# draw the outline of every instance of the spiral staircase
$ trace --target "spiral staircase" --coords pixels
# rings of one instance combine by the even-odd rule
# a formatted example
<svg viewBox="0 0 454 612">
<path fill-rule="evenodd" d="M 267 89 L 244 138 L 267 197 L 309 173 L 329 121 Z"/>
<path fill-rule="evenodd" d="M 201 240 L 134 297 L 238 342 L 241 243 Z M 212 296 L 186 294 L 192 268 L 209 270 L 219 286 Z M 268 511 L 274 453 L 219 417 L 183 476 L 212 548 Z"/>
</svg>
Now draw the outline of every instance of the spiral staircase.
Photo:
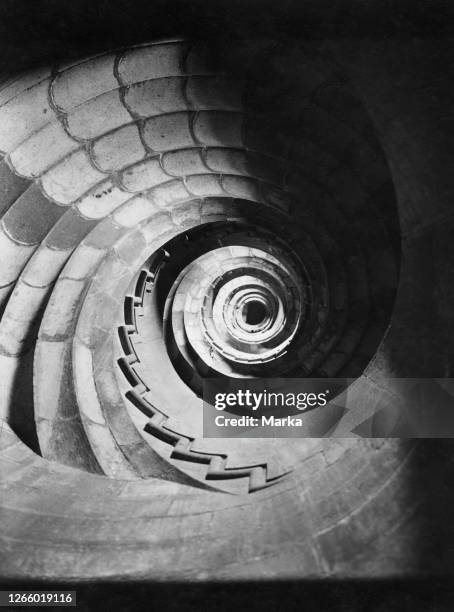
<svg viewBox="0 0 454 612">
<path fill-rule="evenodd" d="M 4 82 L 0 91 L 0 300 L 1 506 L 2 574 L 5 578 L 86 581 L 94 579 L 213 580 L 401 575 L 422 570 L 413 550 L 419 509 L 429 491 L 412 487 L 420 446 L 411 442 L 367 438 L 367 417 L 402 398 L 391 377 L 451 374 L 435 357 L 438 337 L 422 324 L 427 314 L 426 287 L 446 281 L 422 263 L 422 240 L 430 235 L 434 259 L 448 242 L 449 214 L 442 205 L 428 217 L 430 194 L 416 188 L 423 171 L 392 136 L 406 121 L 392 119 L 395 107 L 374 101 L 374 81 L 346 50 L 340 59 L 327 45 L 307 44 L 277 53 L 272 41 L 233 50 L 230 60 L 205 41 L 179 38 L 154 41 L 38 68 Z M 296 439 L 203 438 L 201 387 L 205 377 L 348 377 L 349 408 L 330 438 Z M 424 571 L 440 571 L 441 560 L 430 560 Z M 422 354 L 425 368 L 415 369 L 416 354 Z"/>
</svg>

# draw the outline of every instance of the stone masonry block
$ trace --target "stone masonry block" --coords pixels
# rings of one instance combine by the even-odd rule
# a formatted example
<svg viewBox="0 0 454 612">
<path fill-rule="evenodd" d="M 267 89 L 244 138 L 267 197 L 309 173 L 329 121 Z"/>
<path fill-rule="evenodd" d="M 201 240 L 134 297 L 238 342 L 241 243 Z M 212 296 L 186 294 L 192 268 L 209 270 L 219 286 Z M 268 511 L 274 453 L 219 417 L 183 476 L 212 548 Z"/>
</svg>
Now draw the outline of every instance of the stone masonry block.
<svg viewBox="0 0 454 612">
<path fill-rule="evenodd" d="M 68 251 L 50 249 L 43 243 L 33 255 L 28 262 L 23 271 L 22 278 L 27 284 L 37 287 L 46 287 L 55 281 L 69 256 Z"/>
<path fill-rule="evenodd" d="M 144 233 L 146 238 L 146 242 L 149 247 L 155 249 L 164 244 L 168 240 L 169 240 L 179 233 L 179 228 L 175 226 L 175 225 L 169 214 L 165 212 L 160 212 L 162 213 L 149 218 L 147 223 L 144 227 Z"/>
<path fill-rule="evenodd" d="M 131 269 L 142 263 L 145 255 L 144 248 L 145 250 L 146 244 L 145 239 L 140 231 L 135 231 L 124 235 L 121 241 L 117 242 L 114 247 L 115 252 L 120 259 Z"/>
<path fill-rule="evenodd" d="M 60 123 L 56 121 L 48 124 L 38 131 L 34 133 L 10 154 L 10 158 L 11 164 L 18 173 L 24 176 L 31 177 L 38 177 L 51 166 L 81 146 L 80 144 L 68 136 Z"/>
<path fill-rule="evenodd" d="M 239 176 L 224 176 L 222 180 L 222 185 L 225 191 L 230 195 L 237 198 L 240 198 L 256 202 L 262 202 L 263 200 L 259 184 L 255 179 Z"/>
<path fill-rule="evenodd" d="M 226 77 L 212 76 L 192 76 L 187 79 L 186 90 L 186 96 L 192 110 L 212 110 L 239 111 L 242 107 L 242 86 L 238 81 Z"/>
<path fill-rule="evenodd" d="M 101 181 L 105 180 L 105 175 L 94 168 L 91 164 L 86 152 L 82 150 L 72 154 L 43 175 L 41 180 L 43 190 L 50 198 L 63 205 L 67 205 L 73 202 L 96 184 Z"/>
<path fill-rule="evenodd" d="M 0 352 L 11 355 L 20 354 L 25 344 L 31 333 L 37 333 L 35 321 L 38 314 L 46 302 L 48 292 L 47 288 L 30 287 L 24 283 L 19 283 L 11 296 L 6 309 L 3 314 L 0 329 Z"/>
<path fill-rule="evenodd" d="M 3 217 L 4 228 L 10 237 L 19 242 L 30 245 L 39 243 L 45 236 L 65 211 L 65 208 L 52 202 L 44 195 L 36 184 L 33 185 L 23 193 L 9 209 Z"/>
<path fill-rule="evenodd" d="M 186 149 L 184 150 L 176 151 L 165 153 L 162 158 L 162 166 L 167 173 L 173 176 L 186 176 L 196 174 L 205 174 L 207 170 L 202 158 L 200 149 Z"/>
<path fill-rule="evenodd" d="M 92 231 L 86 236 L 84 243 L 97 249 L 108 249 L 122 237 L 124 230 L 122 227 L 118 227 L 114 220 L 110 217 L 106 217 L 94 227 Z"/>
<path fill-rule="evenodd" d="M 129 480 L 136 474 L 130 466 L 121 450 L 117 445 L 107 425 L 102 425 L 88 421 L 84 425 L 86 433 L 95 456 L 103 471 L 109 478 L 127 479 Z"/>
<path fill-rule="evenodd" d="M 48 287 L 32 287 L 23 282 L 19 281 L 16 285 L 7 306 L 2 319 L 2 323 L 0 329 L 2 329 L 5 318 L 9 318 L 19 323 L 29 321 L 39 309 L 43 302 L 44 297 L 48 291 Z"/>
<path fill-rule="evenodd" d="M 131 194 L 123 191 L 114 185 L 110 179 L 98 185 L 90 192 L 81 198 L 81 200 L 77 203 L 76 208 L 83 216 L 92 219 L 100 219 L 109 214 L 124 202 L 130 198 Z"/>
<path fill-rule="evenodd" d="M 18 176 L 11 170 L 5 160 L 0 161 L 0 214 L 3 214 L 9 207 L 31 184 L 29 180 Z"/>
<path fill-rule="evenodd" d="M 173 180 L 158 186 L 154 188 L 151 192 L 153 199 L 157 204 L 159 206 L 165 208 L 170 207 L 176 203 L 189 199 L 191 197 L 184 184 L 181 180 Z"/>
<path fill-rule="evenodd" d="M 121 176 L 121 182 L 125 189 L 131 192 L 137 192 L 148 189 L 161 183 L 169 180 L 169 176 L 165 173 L 160 164 L 159 159 L 155 158 L 152 158 L 136 164 L 125 170 Z"/>
<path fill-rule="evenodd" d="M 132 120 L 130 115 L 122 103 L 119 90 L 115 90 L 105 93 L 81 105 L 70 112 L 66 118 L 67 128 L 71 135 L 78 139 L 86 140 L 95 138 L 128 123 Z"/>
<path fill-rule="evenodd" d="M 0 286 L 6 285 L 16 280 L 28 260 L 35 249 L 35 247 L 27 245 L 22 245 L 15 242 L 9 238 L 1 226 L 0 227 L 0 260 L 2 263 L 0 267 Z"/>
<path fill-rule="evenodd" d="M 202 223 L 201 216 L 200 207 L 197 203 L 197 206 L 191 205 L 190 207 L 185 201 L 172 207 L 171 211 L 172 219 L 174 223 L 182 228 L 187 228 L 187 229 L 195 227 Z"/>
<path fill-rule="evenodd" d="M 79 408 L 83 417 L 99 424 L 105 424 L 105 419 L 97 395 L 94 379 L 92 353 L 90 349 L 76 339 L 73 346 L 73 363 L 75 379 L 75 387 Z"/>
<path fill-rule="evenodd" d="M 87 245 L 82 242 L 68 262 L 65 268 L 64 273 L 65 278 L 70 278 L 74 280 L 83 280 L 92 277 L 105 255 L 105 251 Z"/>
<path fill-rule="evenodd" d="M 40 129 L 46 124 L 54 120 L 55 116 L 50 106 L 48 96 L 48 89 L 49 83 L 47 79 L 24 91 L 4 105 L 0 107 L 0 150 L 8 153 L 16 147 L 28 137 Z"/>
<path fill-rule="evenodd" d="M 206 164 L 210 170 L 217 173 L 221 173 L 239 175 L 248 175 L 248 160 L 247 153 L 242 150 L 236 150 L 213 148 L 211 148 L 206 150 L 205 160 Z"/>
<path fill-rule="evenodd" d="M 133 227 L 145 219 L 162 211 L 151 198 L 137 196 L 130 200 L 122 206 L 114 213 L 113 218 L 116 223 L 124 227 Z"/>
<path fill-rule="evenodd" d="M 186 111 L 188 107 L 184 93 L 185 77 L 167 77 L 140 82 L 127 89 L 124 96 L 126 105 L 132 113 L 136 114 L 142 117 L 147 117 L 181 111 Z"/>
<path fill-rule="evenodd" d="M 242 132 L 242 125 L 243 117 L 240 113 L 200 111 L 196 116 L 194 120 L 194 135 L 197 141 L 205 145 L 212 146 L 239 147 L 243 147 Z"/>
<path fill-rule="evenodd" d="M 0 106 L 6 103 L 22 93 L 23 92 L 51 76 L 51 71 L 50 67 L 40 67 L 13 78 L 2 85 L 0 89 Z"/>
<path fill-rule="evenodd" d="M 220 179 L 219 177 L 212 174 L 205 174 L 201 175 L 187 176 L 184 181 L 187 189 L 190 193 L 196 196 L 203 197 L 213 195 L 224 195 Z"/>
<path fill-rule="evenodd" d="M 8 422 L 12 405 L 12 399 L 15 387 L 16 373 L 19 366 L 20 357 L 1 355 L 0 353 L 0 366 L 2 374 L 0 378 L 0 417 Z"/>
<path fill-rule="evenodd" d="M 200 212 L 202 221 L 203 223 L 205 218 L 216 217 L 220 220 L 225 218 L 225 200 L 216 199 L 215 197 L 209 197 L 208 199 L 202 200 L 200 208 Z"/>
<path fill-rule="evenodd" d="M 55 286 L 40 328 L 40 336 L 49 339 L 61 339 L 68 336 L 73 332 L 76 321 L 77 313 L 79 302 L 82 299 L 85 287 L 85 282 L 66 278 L 60 278 Z"/>
<path fill-rule="evenodd" d="M 146 143 L 153 151 L 165 151 L 187 147 L 191 147 L 196 144 L 191 132 L 190 125 L 191 115 L 188 113 L 173 113 L 148 119 L 145 124 L 143 136 Z"/>
<path fill-rule="evenodd" d="M 77 246 L 80 242 L 96 224 L 98 221 L 91 219 L 86 219 L 80 215 L 77 209 L 70 208 L 60 219 L 46 238 L 46 244 L 53 249 L 64 250 L 71 250 Z"/>
<path fill-rule="evenodd" d="M 182 74 L 182 63 L 187 47 L 187 43 L 181 42 L 171 42 L 173 43 L 156 44 L 127 51 L 119 61 L 118 70 L 119 76 L 121 80 L 125 85 L 147 80 L 170 76 L 178 76 Z"/>
<path fill-rule="evenodd" d="M 40 419 L 53 420 L 60 417 L 62 412 L 66 416 L 72 416 L 73 411 L 71 408 L 63 406 L 61 392 L 60 383 L 63 379 L 65 370 L 67 369 L 71 354 L 71 341 L 55 342 L 39 341 L 36 348 L 35 361 L 35 376 L 36 380 L 35 389 L 35 405 L 36 417 Z M 49 372 L 52 372 L 52 376 L 49 376 Z M 40 443 L 42 443 L 41 436 L 40 437 Z"/>
<path fill-rule="evenodd" d="M 52 95 L 55 105 L 66 112 L 79 105 L 108 91 L 116 89 L 119 85 L 114 75 L 114 62 L 115 56 L 110 54 L 94 58 L 74 66 L 58 74 L 52 84 Z"/>
<path fill-rule="evenodd" d="M 121 169 L 144 158 L 146 153 L 145 149 L 140 139 L 139 132 L 136 125 L 127 125 L 109 134 L 102 137 L 93 144 L 92 153 L 94 162 L 99 169 L 105 172 L 113 172 Z"/>
</svg>

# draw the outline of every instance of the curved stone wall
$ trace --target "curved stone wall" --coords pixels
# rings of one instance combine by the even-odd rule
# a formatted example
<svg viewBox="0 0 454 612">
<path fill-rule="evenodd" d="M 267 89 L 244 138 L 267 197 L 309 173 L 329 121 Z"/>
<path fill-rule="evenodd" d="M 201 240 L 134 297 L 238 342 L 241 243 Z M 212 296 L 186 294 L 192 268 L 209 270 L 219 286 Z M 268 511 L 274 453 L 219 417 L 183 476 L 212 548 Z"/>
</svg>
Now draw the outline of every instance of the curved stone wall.
<svg viewBox="0 0 454 612">
<path fill-rule="evenodd" d="M 401 401 L 391 377 L 450 375 L 449 349 L 443 354 L 427 318 L 428 291 L 434 281 L 423 244 L 430 240 L 435 259 L 447 244 L 449 208 L 440 196 L 431 204 L 433 177 L 422 174 L 417 137 L 408 153 L 403 136 L 415 129 L 418 106 L 406 116 L 390 74 L 381 93 L 367 69 L 385 70 L 366 48 L 356 55 L 347 43 L 301 44 L 276 52 L 272 42 L 238 45 L 225 60 L 222 45 L 177 38 L 146 43 L 30 71 L 5 83 L 0 90 L 0 260 L 0 370 L 2 497 L 3 576 L 87 580 L 94 578 L 212 579 L 385 575 L 438 571 L 446 559 L 421 561 L 414 549 L 420 526 L 419 510 L 430 491 L 413 486 L 422 447 L 406 441 L 360 439 L 357 427 L 380 406 Z M 200 380 L 212 372 L 223 375 L 347 376 L 355 379 L 348 392 L 352 407 L 331 439 L 283 440 L 212 440 L 201 438 Z M 447 320 L 449 265 L 437 268 L 436 287 L 443 297 L 439 320 Z M 258 323 L 241 314 L 248 299 L 266 305 Z M 280 341 L 258 359 L 267 338 L 265 319 Z M 252 351 L 248 342 L 264 320 L 263 338 Z M 206 302 L 213 311 L 228 313 L 220 332 Z M 450 463 L 450 445 L 442 447 L 443 464 Z"/>
</svg>

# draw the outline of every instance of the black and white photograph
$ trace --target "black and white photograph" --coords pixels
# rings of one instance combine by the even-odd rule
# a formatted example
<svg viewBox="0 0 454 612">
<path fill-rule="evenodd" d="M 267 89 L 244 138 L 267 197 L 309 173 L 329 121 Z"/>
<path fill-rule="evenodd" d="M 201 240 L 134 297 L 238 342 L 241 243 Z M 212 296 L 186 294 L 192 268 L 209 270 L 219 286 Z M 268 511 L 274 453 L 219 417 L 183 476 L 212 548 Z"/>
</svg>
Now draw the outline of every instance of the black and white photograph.
<svg viewBox="0 0 454 612">
<path fill-rule="evenodd" d="M 0 0 L 0 609 L 48 608 L 86 611 L 449 612 L 454 609 L 454 3 L 437 0 Z"/>
</svg>

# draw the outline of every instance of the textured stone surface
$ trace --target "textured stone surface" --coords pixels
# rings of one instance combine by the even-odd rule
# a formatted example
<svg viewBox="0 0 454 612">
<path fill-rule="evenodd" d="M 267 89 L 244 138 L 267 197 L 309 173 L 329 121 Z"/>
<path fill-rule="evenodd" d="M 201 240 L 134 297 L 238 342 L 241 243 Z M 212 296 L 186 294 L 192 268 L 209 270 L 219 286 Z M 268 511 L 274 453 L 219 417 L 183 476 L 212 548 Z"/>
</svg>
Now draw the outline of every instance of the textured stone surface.
<svg viewBox="0 0 454 612">
<path fill-rule="evenodd" d="M 47 123 L 54 120 L 55 116 L 49 104 L 48 93 L 49 81 L 45 80 L 23 91 L 5 104 L 0 107 L 0 150 L 7 152 L 11 151 L 28 137 L 41 128 Z"/>
<path fill-rule="evenodd" d="M 194 120 L 194 136 L 199 143 L 209 146 L 221 146 L 240 147 L 243 145 L 241 132 L 242 126 L 242 115 L 233 113 L 207 112 L 202 112 L 198 113 Z"/>
<path fill-rule="evenodd" d="M 190 195 L 185 187 L 184 182 L 177 180 L 171 180 L 154 188 L 150 194 L 157 205 L 165 209 L 167 207 L 172 205 L 172 203 L 186 200 Z"/>
<path fill-rule="evenodd" d="M 114 56 L 110 54 L 99 57 L 93 58 L 69 68 L 59 73 L 52 83 L 52 97 L 55 104 L 59 109 L 67 112 L 75 107 L 84 103 L 93 98 L 118 87 L 118 83 L 114 75 Z"/>
<path fill-rule="evenodd" d="M 37 333 L 36 318 L 45 304 L 48 296 L 48 288 L 34 287 L 29 286 L 24 283 L 18 283 L 15 288 L 9 300 L 2 317 L 2 324 L 0 330 L 0 350 L 3 354 L 12 355 L 19 355 L 27 345 L 30 345 Z"/>
<path fill-rule="evenodd" d="M 75 325 L 78 303 L 85 286 L 83 281 L 64 278 L 59 281 L 53 292 L 51 301 L 48 307 L 49 315 L 41 327 L 41 334 L 46 337 L 58 339 L 63 338 L 68 335 Z"/>
<path fill-rule="evenodd" d="M 71 62 L 53 78 L 52 101 L 64 112 L 58 119 L 47 104 L 48 71 L 41 71 L 0 91 L 10 101 L 0 108 L 0 144 L 29 176 L 40 176 L 49 201 L 1 162 L 0 211 L 7 212 L 0 238 L 0 285 L 9 297 L 0 326 L 5 350 L 18 351 L 48 286 L 58 277 L 35 350 L 25 359 L 0 355 L 0 402 L 3 414 L 29 445 L 23 427 L 36 419 L 43 460 L 3 425 L 1 432 L 2 513 L 1 532 L 5 550 L 0 569 L 6 576 L 84 579 L 122 577 L 205 581 L 243 579 L 404 575 L 452 571 L 449 478 L 452 449 L 449 443 L 411 445 L 405 442 L 357 439 L 304 441 L 300 463 L 292 476 L 271 489 L 246 495 L 248 474 L 233 495 L 200 488 L 200 464 L 188 468 L 189 460 L 162 458 L 170 445 L 160 439 L 152 449 L 143 428 L 149 417 L 122 398 L 134 388 L 120 372 L 91 377 L 84 349 L 78 389 L 74 389 L 73 344 L 76 322 L 85 322 L 80 334 L 98 346 L 91 371 L 121 357 L 96 343 L 110 328 L 118 343 L 119 314 L 136 266 L 171 236 L 207 220 L 231 220 L 252 210 L 253 219 L 274 220 L 270 208 L 295 215 L 329 262 L 331 288 L 336 288 L 345 252 L 353 252 L 355 218 L 367 229 L 359 241 L 371 273 L 388 251 L 379 249 L 381 226 L 363 212 L 372 203 L 382 220 L 395 210 L 392 188 L 377 193 L 383 170 L 373 138 L 381 140 L 397 191 L 404 240 L 398 295 L 385 344 L 374 357 L 354 396 L 356 407 L 366 402 L 371 408 L 390 396 L 383 386 L 389 375 L 445 375 L 452 372 L 452 296 L 451 233 L 452 185 L 449 113 L 440 114 L 452 106 L 451 86 L 442 82 L 451 56 L 439 41 L 394 39 L 381 36 L 331 37 L 328 43 L 304 34 L 310 26 L 294 23 L 300 42 L 286 50 L 258 40 L 242 46 L 242 20 L 230 19 L 235 41 L 218 52 L 188 43 L 167 43 L 118 52 L 118 71 L 113 56 L 95 57 L 82 64 Z M 209 77 L 218 63 L 243 77 L 252 62 L 252 83 L 245 88 L 244 105 L 253 104 L 242 129 L 237 112 L 241 101 L 235 82 Z M 180 386 L 162 383 L 165 354 L 151 366 L 156 399 L 177 398 Z M 143 476 L 160 475 L 137 483 L 88 473 L 101 471 L 97 455 L 104 471 L 115 477 L 123 455 Z M 121 449 L 100 418 L 113 406 L 109 422 L 133 427 L 138 438 L 124 434 Z M 61 129 L 65 122 L 77 138 L 88 139 L 87 148 L 62 159 L 70 142 Z M 106 9 L 102 11 L 103 26 L 115 41 L 129 20 L 123 10 L 111 29 Z M 391 261 L 384 276 L 371 280 L 371 298 L 384 297 L 392 269 Z M 163 155 L 144 161 L 136 126 L 122 127 L 134 119 L 141 128 L 147 147 Z M 97 405 L 96 423 L 82 423 L 76 391 L 84 408 Z M 270 22 L 273 36 L 282 32 L 271 13 L 265 20 L 253 20 L 258 36 Z M 372 319 L 360 349 L 376 345 L 378 329 Z M 345 73 L 342 87 L 332 85 L 326 63 Z M 197 32 L 203 32 L 212 10 L 204 6 Z M 52 199 L 66 206 L 60 219 L 54 219 Z M 105 276 L 94 279 L 95 269 L 105 255 Z M 141 17 L 136 26 L 158 27 L 156 20 Z M 342 352 L 333 351 L 330 367 L 343 360 Z M 77 251 L 61 276 L 60 268 L 75 247 Z M 27 264 L 36 247 L 19 243 L 45 240 Z M 85 304 L 85 287 L 89 280 L 94 290 Z M 241 467 L 241 448 L 229 460 Z M 339 249 L 333 249 L 330 234 L 338 235 Z M 324 61 L 306 58 L 322 50 Z M 49 145 L 40 157 L 33 152 L 44 144 Z M 220 195 L 218 202 L 195 200 Z M 85 309 L 84 319 L 78 320 L 77 308 Z M 106 175 L 130 165 L 117 176 Z M 345 421 L 344 432 L 357 422 Z"/>
<path fill-rule="evenodd" d="M 154 79 L 171 76 L 178 76 L 182 74 L 182 63 L 185 52 L 187 48 L 187 43 L 166 43 L 152 45 L 148 47 L 139 48 L 128 51 L 121 57 L 118 68 L 119 77 L 124 84 L 129 84 Z"/>
<path fill-rule="evenodd" d="M 46 244 L 51 248 L 59 250 L 68 250 L 74 248 L 96 224 L 95 220 L 88 219 L 84 217 L 75 209 L 69 209 L 59 221 L 57 222 L 52 230 L 46 238 Z"/>
<path fill-rule="evenodd" d="M 162 167 L 169 175 L 178 176 L 183 176 L 197 174 L 203 174 L 207 172 L 207 168 L 203 161 L 201 149 L 188 149 L 183 151 L 178 151 L 164 154 L 162 158 Z"/>
<path fill-rule="evenodd" d="M 17 176 L 10 168 L 4 159 L 0 163 L 0 213 L 3 214 L 8 208 L 30 185 L 30 181 L 24 178 Z"/>
<path fill-rule="evenodd" d="M 143 134 L 146 144 L 154 151 L 163 151 L 194 146 L 196 143 L 193 138 L 190 126 L 191 119 L 191 115 L 187 113 L 173 113 L 151 118 L 146 121 Z"/>
<path fill-rule="evenodd" d="M 0 230 L 0 256 L 2 261 L 2 265 L 0 271 L 0 285 L 5 285 L 15 280 L 21 271 L 26 262 L 29 258 L 34 250 L 34 246 L 19 244 L 10 239 L 3 229 L 2 227 Z"/>
<path fill-rule="evenodd" d="M 113 211 L 125 201 L 131 197 L 129 193 L 122 191 L 108 179 L 100 184 L 94 189 L 81 198 L 76 207 L 79 212 L 85 217 L 89 219 L 100 219 Z"/>
<path fill-rule="evenodd" d="M 94 161 L 99 169 L 106 172 L 113 172 L 140 160 L 145 156 L 146 152 L 140 138 L 137 126 L 133 125 L 129 125 L 103 137 L 94 143 L 92 152 Z"/>
<path fill-rule="evenodd" d="M 0 413 L 2 420 L 2 428 L 4 427 L 3 422 L 9 420 L 12 400 L 14 393 L 14 385 L 15 375 L 18 368 L 18 364 L 20 360 L 19 357 L 4 355 L 0 354 L 0 361 L 2 369 L 2 376 L 0 380 Z"/>
<path fill-rule="evenodd" d="M 21 243 L 31 245 L 39 243 L 65 211 L 65 208 L 54 203 L 44 196 L 42 192 L 35 184 L 30 187 L 23 193 L 9 209 L 3 217 L 3 226 L 8 235 L 15 240 Z"/>
<path fill-rule="evenodd" d="M 68 257 L 68 252 L 64 250 L 62 251 L 49 248 L 43 243 L 32 256 L 25 267 L 22 274 L 22 278 L 27 284 L 38 287 L 45 287 L 51 284 L 55 279 L 66 261 Z"/>
<path fill-rule="evenodd" d="M 10 161 L 14 169 L 21 175 L 28 177 L 35 177 L 39 176 L 51 166 L 67 155 L 79 148 L 79 143 L 68 136 L 59 122 L 55 122 L 48 124 L 38 131 L 34 133 L 11 153 L 10 157 Z"/>
<path fill-rule="evenodd" d="M 0 91 L 0 104 L 4 104 L 17 96 L 23 92 L 51 76 L 51 69 L 48 67 L 39 67 L 39 68 L 26 72 L 20 75 L 17 75 L 2 85 Z"/>
<path fill-rule="evenodd" d="M 150 216 L 161 210 L 152 200 L 142 197 L 134 197 L 118 210 L 114 213 L 113 218 L 116 223 L 125 227 L 133 227 L 149 216 Z"/>
<path fill-rule="evenodd" d="M 166 77 L 140 82 L 131 86 L 125 93 L 125 103 L 132 113 L 145 117 L 187 110 L 188 106 L 185 95 L 185 85 L 186 81 L 184 77 Z"/>
<path fill-rule="evenodd" d="M 228 176 L 224 176 L 222 182 L 223 191 L 233 196 L 255 201 L 262 201 L 262 194 L 259 186 L 256 181 L 242 177 Z"/>
<path fill-rule="evenodd" d="M 206 76 L 195 76 L 188 78 L 186 86 L 186 96 L 192 109 L 221 110 L 230 111 L 241 110 L 242 106 L 242 89 L 240 83 L 231 78 L 227 78 Z"/>
<path fill-rule="evenodd" d="M 83 280 L 90 277 L 95 271 L 105 253 L 103 251 L 81 243 L 77 250 L 77 257 L 72 257 L 66 266 L 64 272 L 65 277 L 75 280 Z"/>
<path fill-rule="evenodd" d="M 158 158 L 152 158 L 139 163 L 130 168 L 122 172 L 121 179 L 122 184 L 127 191 L 134 192 L 143 191 L 168 180 L 171 178 L 163 171 Z"/>
<path fill-rule="evenodd" d="M 197 196 L 214 195 L 222 195 L 223 193 L 221 182 L 218 177 L 210 174 L 205 174 L 201 176 L 190 176 L 186 177 L 184 182 L 187 189 L 190 193 Z"/>
<path fill-rule="evenodd" d="M 44 192 L 53 200 L 63 205 L 67 205 L 73 202 L 97 183 L 105 179 L 105 175 L 95 169 L 91 163 L 86 152 L 82 150 L 77 151 L 66 158 L 43 175 L 41 181 Z"/>
<path fill-rule="evenodd" d="M 72 110 L 66 117 L 67 128 L 70 134 L 76 139 L 87 140 L 95 138 L 99 136 L 131 121 L 131 117 L 122 103 L 118 89 L 105 93 Z"/>
</svg>

